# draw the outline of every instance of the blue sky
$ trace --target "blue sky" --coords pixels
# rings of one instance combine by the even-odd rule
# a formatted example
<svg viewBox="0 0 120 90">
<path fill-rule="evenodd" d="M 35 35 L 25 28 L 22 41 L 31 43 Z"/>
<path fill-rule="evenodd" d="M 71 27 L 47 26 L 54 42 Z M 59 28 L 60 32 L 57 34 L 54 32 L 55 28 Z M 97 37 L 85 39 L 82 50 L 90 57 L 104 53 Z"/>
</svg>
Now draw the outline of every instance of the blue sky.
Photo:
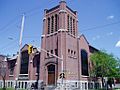
<svg viewBox="0 0 120 90">
<path fill-rule="evenodd" d="M 25 13 L 26 16 L 25 21 L 25 25 L 23 35 L 23 40 L 22 45 L 26 44 L 24 43 L 29 43 L 34 45 L 38 47 L 40 47 L 41 43 L 41 34 L 43 29 L 43 25 L 42 21 L 43 19 L 43 15 L 44 9 L 48 8 L 48 9 L 58 5 L 60 0 L 0 0 L 0 42 L 1 40 L 0 49 L 0 54 L 5 54 L 5 55 L 9 54 L 11 55 L 17 52 L 18 50 L 19 37 L 22 14 L 23 13 Z M 116 47 L 115 48 L 116 43 L 120 40 L 120 0 L 66 0 L 68 6 L 74 10 L 76 10 L 78 13 L 79 25 L 79 34 L 84 34 L 90 44 L 91 45 L 99 49 L 105 49 L 108 53 L 112 53 L 116 56 L 120 58 L 120 48 Z"/>
</svg>

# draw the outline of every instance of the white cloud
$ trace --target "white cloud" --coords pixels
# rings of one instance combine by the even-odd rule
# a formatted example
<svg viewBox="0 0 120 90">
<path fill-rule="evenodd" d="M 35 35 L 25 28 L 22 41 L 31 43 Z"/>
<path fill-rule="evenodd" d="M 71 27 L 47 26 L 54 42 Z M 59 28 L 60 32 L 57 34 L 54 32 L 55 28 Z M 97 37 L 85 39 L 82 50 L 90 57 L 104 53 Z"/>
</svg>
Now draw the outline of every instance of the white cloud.
<svg viewBox="0 0 120 90">
<path fill-rule="evenodd" d="M 109 36 L 113 35 L 113 32 L 110 32 L 106 34 Z"/>
<path fill-rule="evenodd" d="M 98 34 L 96 38 L 99 39 L 100 37 Z"/>
<path fill-rule="evenodd" d="M 113 19 L 114 19 L 114 15 L 111 15 L 107 17 L 108 20 Z"/>
<path fill-rule="evenodd" d="M 98 39 L 102 38 L 98 35 L 94 37 L 92 39 L 94 42 L 97 38 Z"/>
<path fill-rule="evenodd" d="M 109 35 L 113 35 L 113 32 L 110 32 Z"/>
<path fill-rule="evenodd" d="M 118 47 L 120 47 L 120 39 L 116 44 L 115 46 Z"/>
<path fill-rule="evenodd" d="M 97 39 L 94 37 L 91 39 L 94 41 Z"/>
</svg>

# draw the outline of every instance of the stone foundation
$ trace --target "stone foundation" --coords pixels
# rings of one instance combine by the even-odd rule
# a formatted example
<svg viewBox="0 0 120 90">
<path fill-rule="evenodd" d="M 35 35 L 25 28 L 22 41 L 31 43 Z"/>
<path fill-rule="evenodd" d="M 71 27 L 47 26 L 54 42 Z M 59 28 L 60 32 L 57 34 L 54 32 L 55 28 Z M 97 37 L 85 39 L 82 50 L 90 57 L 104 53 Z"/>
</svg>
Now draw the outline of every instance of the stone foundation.
<svg viewBox="0 0 120 90">
<path fill-rule="evenodd" d="M 17 88 L 30 89 L 33 82 L 35 85 L 36 80 L 29 80 L 31 81 L 27 80 L 16 80 L 18 81 L 12 80 L 7 80 L 5 81 L 6 87 L 16 88 L 14 87 L 17 86 Z M 43 81 L 39 80 L 38 83 L 38 88 L 42 87 L 41 86 L 41 82 Z M 0 80 L 0 87 L 3 87 L 3 82 L 4 81 Z"/>
<path fill-rule="evenodd" d="M 76 89 L 77 90 L 77 89 L 81 90 L 85 90 L 97 88 L 102 88 L 102 83 L 100 82 L 96 82 L 90 81 L 92 82 L 86 81 L 82 81 L 68 80 L 64 80 L 62 85 L 60 79 L 57 83 L 57 89 L 60 90 L 62 86 L 63 87 L 67 89 L 72 90 Z"/>
</svg>

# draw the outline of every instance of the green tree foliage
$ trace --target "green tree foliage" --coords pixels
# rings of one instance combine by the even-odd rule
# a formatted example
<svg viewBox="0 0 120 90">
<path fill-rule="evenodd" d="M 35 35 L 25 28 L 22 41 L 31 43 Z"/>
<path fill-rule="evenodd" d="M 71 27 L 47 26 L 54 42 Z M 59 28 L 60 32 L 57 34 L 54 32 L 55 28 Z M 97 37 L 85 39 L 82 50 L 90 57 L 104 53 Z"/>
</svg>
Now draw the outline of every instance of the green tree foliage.
<svg viewBox="0 0 120 90">
<path fill-rule="evenodd" d="M 92 68 L 90 71 L 91 76 L 98 77 L 119 77 L 120 75 L 120 70 L 119 65 L 120 65 L 119 63 L 119 59 L 114 57 L 112 54 L 109 54 L 104 51 L 100 51 L 93 53 L 90 57 L 90 58 L 92 62 L 93 67 Z"/>
</svg>

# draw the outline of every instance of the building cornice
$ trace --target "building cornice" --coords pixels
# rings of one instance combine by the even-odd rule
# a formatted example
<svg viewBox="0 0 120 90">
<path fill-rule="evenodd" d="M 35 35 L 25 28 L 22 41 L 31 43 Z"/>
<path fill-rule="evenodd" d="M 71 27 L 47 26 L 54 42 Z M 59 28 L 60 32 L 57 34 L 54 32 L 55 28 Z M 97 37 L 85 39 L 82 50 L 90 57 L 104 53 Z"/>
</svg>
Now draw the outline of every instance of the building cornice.
<svg viewBox="0 0 120 90">
<path fill-rule="evenodd" d="M 45 18 L 44 16 L 43 21 L 46 20 L 46 16 Z"/>
<path fill-rule="evenodd" d="M 67 31 L 67 29 L 60 29 L 57 31 Z"/>
<path fill-rule="evenodd" d="M 67 13 L 67 11 L 62 9 L 58 12 L 61 13 Z"/>
<path fill-rule="evenodd" d="M 41 36 L 42 38 L 46 36 L 44 35 L 43 33 Z"/>
</svg>

